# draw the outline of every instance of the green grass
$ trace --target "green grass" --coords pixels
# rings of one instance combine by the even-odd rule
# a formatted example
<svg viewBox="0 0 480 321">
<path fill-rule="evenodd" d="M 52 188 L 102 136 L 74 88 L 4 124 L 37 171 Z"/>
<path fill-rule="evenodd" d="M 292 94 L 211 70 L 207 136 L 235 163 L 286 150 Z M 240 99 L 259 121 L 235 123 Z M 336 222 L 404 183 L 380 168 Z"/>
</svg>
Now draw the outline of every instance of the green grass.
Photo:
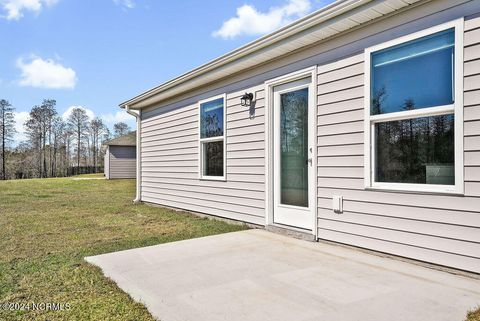
<svg viewBox="0 0 480 321">
<path fill-rule="evenodd" d="M 75 178 L 103 178 L 105 177 L 104 173 L 96 173 L 92 174 L 82 174 L 74 176 L 72 177 Z"/>
<path fill-rule="evenodd" d="M 0 320 L 127 320 L 136 321 L 153 319 L 143 305 L 136 303 L 113 283 L 104 277 L 99 269 L 86 263 L 83 258 L 87 256 L 191 238 L 240 230 L 246 227 L 213 220 L 199 218 L 189 214 L 151 206 L 132 204 L 135 186 L 134 180 L 74 180 L 70 177 L 61 179 L 25 180 L 0 182 L 0 282 L 0 305 L 5 302 L 22 303 L 68 303 L 72 308 L 62 311 L 5 311 L 0 309 Z"/>
</svg>

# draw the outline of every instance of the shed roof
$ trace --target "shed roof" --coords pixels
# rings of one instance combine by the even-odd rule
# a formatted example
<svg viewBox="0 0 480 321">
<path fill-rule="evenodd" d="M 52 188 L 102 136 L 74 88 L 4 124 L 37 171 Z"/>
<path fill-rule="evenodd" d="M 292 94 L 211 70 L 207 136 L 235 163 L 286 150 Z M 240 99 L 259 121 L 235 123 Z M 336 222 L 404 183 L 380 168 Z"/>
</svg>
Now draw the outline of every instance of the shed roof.
<svg viewBox="0 0 480 321">
<path fill-rule="evenodd" d="M 161 103 L 189 91 L 222 79 L 236 73 L 272 60 L 275 57 L 280 57 L 298 49 L 303 48 L 322 41 L 326 41 L 338 35 L 370 22 L 381 18 L 428 0 L 337 0 L 337 1 L 269 34 L 264 36 L 190 71 L 149 90 L 120 104 L 121 108 L 139 109 Z"/>
<path fill-rule="evenodd" d="M 136 131 L 133 131 L 129 133 L 129 134 L 112 139 L 104 143 L 105 145 L 112 146 L 136 146 Z"/>
</svg>

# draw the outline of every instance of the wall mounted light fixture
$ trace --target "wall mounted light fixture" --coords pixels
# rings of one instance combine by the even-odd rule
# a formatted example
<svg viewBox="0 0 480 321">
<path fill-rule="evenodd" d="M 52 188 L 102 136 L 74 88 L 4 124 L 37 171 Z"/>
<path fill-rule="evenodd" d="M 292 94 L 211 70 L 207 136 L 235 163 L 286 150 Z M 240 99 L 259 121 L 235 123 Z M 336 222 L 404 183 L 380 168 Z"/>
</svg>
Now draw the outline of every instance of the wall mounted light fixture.
<svg viewBox="0 0 480 321">
<path fill-rule="evenodd" d="M 241 106 L 245 106 L 250 107 L 253 99 L 253 94 L 251 93 L 245 93 L 241 98 Z"/>
</svg>

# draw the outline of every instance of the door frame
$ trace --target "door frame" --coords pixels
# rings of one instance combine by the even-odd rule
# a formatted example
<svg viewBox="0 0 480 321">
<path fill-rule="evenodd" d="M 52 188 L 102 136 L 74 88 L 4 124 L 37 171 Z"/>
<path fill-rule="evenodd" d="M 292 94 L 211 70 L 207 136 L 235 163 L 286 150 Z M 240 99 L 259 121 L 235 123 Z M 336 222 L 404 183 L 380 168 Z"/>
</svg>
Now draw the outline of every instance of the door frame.
<svg viewBox="0 0 480 321">
<path fill-rule="evenodd" d="M 273 87 L 311 76 L 312 94 L 309 103 L 314 106 L 312 117 L 313 128 L 308 129 L 313 135 L 313 139 L 314 143 L 312 157 L 312 168 L 314 183 L 312 184 L 313 188 L 309 192 L 309 197 L 312 197 L 314 201 L 310 213 L 312 217 L 311 232 L 317 240 L 317 179 L 318 175 L 317 162 L 317 115 L 317 66 L 313 66 L 308 68 L 300 70 L 272 79 L 265 81 L 264 85 L 265 95 L 265 188 L 265 201 L 266 225 L 276 225 L 274 222 L 274 187 L 273 183 L 274 173 L 274 141 L 273 137 L 274 129 L 274 123 L 273 102 L 274 104 Z M 291 228 L 287 226 L 280 225 L 285 228 Z"/>
</svg>

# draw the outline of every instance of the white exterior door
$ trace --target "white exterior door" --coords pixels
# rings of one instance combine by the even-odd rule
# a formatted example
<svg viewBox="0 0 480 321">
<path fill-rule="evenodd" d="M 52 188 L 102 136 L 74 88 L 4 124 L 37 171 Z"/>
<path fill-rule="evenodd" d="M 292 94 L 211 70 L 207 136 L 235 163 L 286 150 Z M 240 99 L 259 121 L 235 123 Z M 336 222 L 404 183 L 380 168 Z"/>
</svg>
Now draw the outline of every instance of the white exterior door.
<svg viewBox="0 0 480 321">
<path fill-rule="evenodd" d="M 304 229 L 312 230 L 314 219 L 314 195 L 315 182 L 313 165 L 314 131 L 315 103 L 314 90 L 311 77 L 301 79 L 273 87 L 273 195 L 273 223 Z"/>
</svg>

